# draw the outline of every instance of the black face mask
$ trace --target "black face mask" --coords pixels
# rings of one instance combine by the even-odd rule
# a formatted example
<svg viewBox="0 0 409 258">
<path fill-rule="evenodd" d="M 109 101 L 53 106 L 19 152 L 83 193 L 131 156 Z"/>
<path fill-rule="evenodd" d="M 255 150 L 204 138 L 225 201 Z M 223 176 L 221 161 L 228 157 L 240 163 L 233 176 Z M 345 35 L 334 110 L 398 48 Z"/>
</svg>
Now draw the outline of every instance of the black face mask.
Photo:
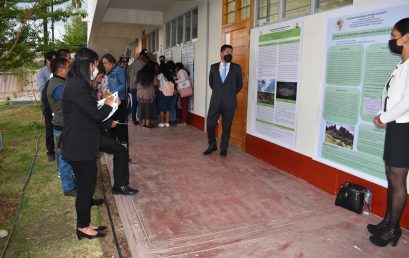
<svg viewBox="0 0 409 258">
<path fill-rule="evenodd" d="M 389 39 L 388 45 L 391 52 L 397 54 L 402 54 L 403 50 L 403 46 L 398 46 L 397 43 L 397 39 L 391 39 L 390 41 Z"/>
<path fill-rule="evenodd" d="M 228 55 L 224 55 L 223 60 L 224 58 L 224 61 L 228 63 L 231 62 L 232 59 L 232 55 L 230 54 L 226 54 Z"/>
</svg>

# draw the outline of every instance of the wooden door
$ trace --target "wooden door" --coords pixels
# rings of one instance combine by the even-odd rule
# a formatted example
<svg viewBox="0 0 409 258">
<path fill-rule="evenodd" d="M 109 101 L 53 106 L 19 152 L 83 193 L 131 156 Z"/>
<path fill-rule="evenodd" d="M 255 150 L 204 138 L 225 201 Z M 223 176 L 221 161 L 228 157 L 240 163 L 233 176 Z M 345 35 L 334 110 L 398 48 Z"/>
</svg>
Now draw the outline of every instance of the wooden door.
<svg viewBox="0 0 409 258">
<path fill-rule="evenodd" d="M 230 144 L 245 150 L 246 143 L 245 140 L 246 134 L 247 112 L 248 86 L 248 70 L 250 46 L 250 29 L 252 28 L 253 18 L 252 14 L 248 19 L 224 25 L 222 31 L 222 42 L 233 46 L 233 58 L 232 62 L 239 64 L 242 68 L 243 86 L 241 91 L 237 96 L 237 108 L 234 117 L 231 131 Z M 218 124 L 218 137 L 221 138 L 222 129 L 221 127 L 221 123 Z M 251 14 L 254 6 L 251 2 Z M 240 13 L 238 11 L 236 17 L 240 17 Z M 225 23 L 226 19 L 224 19 Z"/>
</svg>

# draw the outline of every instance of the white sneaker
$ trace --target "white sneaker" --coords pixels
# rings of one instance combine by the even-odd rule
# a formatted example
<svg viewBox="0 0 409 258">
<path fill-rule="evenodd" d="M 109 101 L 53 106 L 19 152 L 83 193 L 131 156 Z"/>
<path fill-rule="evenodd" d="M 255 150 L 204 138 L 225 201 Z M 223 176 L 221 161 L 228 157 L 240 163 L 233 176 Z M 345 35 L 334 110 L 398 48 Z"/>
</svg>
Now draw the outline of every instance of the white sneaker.
<svg viewBox="0 0 409 258">
<path fill-rule="evenodd" d="M 169 123 L 165 123 L 164 126 L 166 127 L 170 127 L 170 124 Z"/>
<path fill-rule="evenodd" d="M 165 125 L 166 124 L 160 123 L 159 122 L 158 127 L 159 127 L 163 128 Z"/>
</svg>

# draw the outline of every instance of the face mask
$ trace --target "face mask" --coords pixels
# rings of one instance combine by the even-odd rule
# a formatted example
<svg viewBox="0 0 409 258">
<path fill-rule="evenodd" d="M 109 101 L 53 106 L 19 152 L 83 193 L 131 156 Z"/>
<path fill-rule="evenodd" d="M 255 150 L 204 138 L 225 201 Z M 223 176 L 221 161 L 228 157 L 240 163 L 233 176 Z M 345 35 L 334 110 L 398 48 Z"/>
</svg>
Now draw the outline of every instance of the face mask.
<svg viewBox="0 0 409 258">
<path fill-rule="evenodd" d="M 91 80 L 95 80 L 95 79 L 97 76 L 99 72 L 98 68 L 97 68 L 92 72 L 91 79 Z"/>
<path fill-rule="evenodd" d="M 230 54 L 226 54 L 228 55 L 224 55 L 223 60 L 224 58 L 224 61 L 228 63 L 231 62 L 232 59 L 232 55 Z"/>
<path fill-rule="evenodd" d="M 391 39 L 390 41 L 389 39 L 388 45 L 391 52 L 397 54 L 402 54 L 403 48 L 403 46 L 398 46 L 397 43 L 397 39 Z"/>
</svg>

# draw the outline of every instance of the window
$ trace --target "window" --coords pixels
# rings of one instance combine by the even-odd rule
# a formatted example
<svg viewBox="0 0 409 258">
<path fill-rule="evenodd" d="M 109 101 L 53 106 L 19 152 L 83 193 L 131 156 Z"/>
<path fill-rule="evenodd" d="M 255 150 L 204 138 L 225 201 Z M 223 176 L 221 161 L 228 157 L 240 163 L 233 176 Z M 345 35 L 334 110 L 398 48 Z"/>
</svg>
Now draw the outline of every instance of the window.
<svg viewBox="0 0 409 258">
<path fill-rule="evenodd" d="M 165 28 L 166 34 L 166 46 L 167 48 L 171 47 L 171 23 L 169 23 L 171 22 L 167 23 Z"/>
<path fill-rule="evenodd" d="M 184 26 L 184 18 L 185 17 L 181 16 L 177 18 L 177 40 L 176 44 L 180 44 L 184 42 L 183 40 Z"/>
<path fill-rule="evenodd" d="M 192 17 L 191 12 L 187 12 L 189 13 L 186 13 L 184 17 L 185 17 L 185 42 L 189 42 L 190 41 L 192 37 L 191 36 L 191 27 L 192 29 L 191 23 L 192 19 L 190 18 Z"/>
<path fill-rule="evenodd" d="M 198 9 L 194 9 L 192 12 L 192 39 L 196 39 L 198 36 Z"/>
<path fill-rule="evenodd" d="M 148 42 L 149 50 L 153 52 L 157 52 L 155 51 L 159 50 L 158 44 L 159 42 L 159 34 L 158 30 L 156 30 L 154 31 L 148 35 Z"/>
<path fill-rule="evenodd" d="M 225 16 L 225 22 L 226 24 L 230 24 L 234 22 L 235 22 L 236 8 L 236 0 L 226 0 L 225 3 L 225 11 L 226 9 Z"/>
<path fill-rule="evenodd" d="M 240 12 L 241 20 L 245 20 L 249 17 L 250 17 L 251 4 L 251 0 L 241 0 L 241 5 Z"/>
<path fill-rule="evenodd" d="M 183 43 L 189 42 L 198 37 L 198 9 L 196 8 L 168 22 L 165 26 L 166 40 L 165 38 L 166 45 L 166 49 Z"/>
<path fill-rule="evenodd" d="M 177 24 L 176 20 L 173 20 L 171 23 L 171 46 L 175 46 L 176 44 Z"/>
<path fill-rule="evenodd" d="M 316 11 L 319 12 L 327 10 L 332 9 L 346 5 L 348 5 L 353 4 L 353 0 L 317 0 L 316 7 Z"/>
<path fill-rule="evenodd" d="M 310 14 L 311 12 L 311 0 L 287 0 L 285 3 L 285 12 L 284 17 L 288 18 L 291 17 L 297 17 Z"/>
<path fill-rule="evenodd" d="M 353 3 L 353 0 L 257 0 L 257 26 L 269 23 L 277 22 L 283 19 L 302 16 L 310 14 L 313 9 L 314 14 L 315 13 L 351 4 Z M 247 1 L 242 0 L 242 3 Z"/>
</svg>

